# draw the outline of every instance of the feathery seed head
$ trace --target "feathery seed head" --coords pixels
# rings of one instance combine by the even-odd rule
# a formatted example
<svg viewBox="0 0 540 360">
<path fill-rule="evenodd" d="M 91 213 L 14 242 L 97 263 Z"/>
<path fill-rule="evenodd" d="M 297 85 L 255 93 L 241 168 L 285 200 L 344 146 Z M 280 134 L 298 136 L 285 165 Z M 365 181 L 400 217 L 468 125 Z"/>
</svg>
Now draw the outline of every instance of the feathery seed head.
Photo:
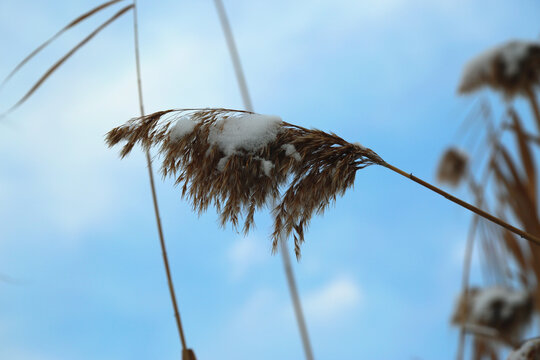
<svg viewBox="0 0 540 360">
<path fill-rule="evenodd" d="M 300 245 L 304 239 L 304 230 L 314 214 L 321 214 L 340 195 L 353 185 L 356 171 L 367 166 L 385 163 L 376 153 L 365 147 L 349 143 L 336 135 L 317 130 L 311 130 L 284 122 L 279 117 L 260 115 L 249 112 L 224 109 L 182 109 L 161 111 L 142 117 L 132 119 L 125 124 L 110 131 L 105 138 L 110 147 L 122 141 L 126 142 L 121 151 L 121 157 L 127 156 L 137 142 L 147 149 L 157 147 L 163 158 L 161 169 L 163 176 L 174 176 L 182 191 L 182 195 L 190 201 L 195 211 L 202 213 L 211 205 L 216 206 L 222 225 L 230 223 L 236 228 L 243 218 L 243 231 L 247 233 L 252 225 L 255 211 L 265 206 L 271 206 L 274 219 L 273 248 L 277 249 L 277 242 L 293 234 L 296 256 L 300 256 Z"/>
<path fill-rule="evenodd" d="M 468 62 L 464 69 L 458 91 L 461 93 L 470 93 L 486 86 L 503 93 L 505 97 L 510 98 L 518 94 L 523 94 L 540 84 L 540 42 L 520 41 L 515 40 L 503 44 L 487 51 L 477 56 Z"/>
<path fill-rule="evenodd" d="M 505 338 L 514 340 L 518 340 L 532 319 L 533 311 L 533 298 L 531 292 L 524 290 L 519 290 L 495 286 L 497 287 L 479 288 L 470 288 L 466 297 L 461 294 L 452 318 L 452 323 L 462 325 L 476 325 L 488 327 L 495 330 Z"/>
</svg>

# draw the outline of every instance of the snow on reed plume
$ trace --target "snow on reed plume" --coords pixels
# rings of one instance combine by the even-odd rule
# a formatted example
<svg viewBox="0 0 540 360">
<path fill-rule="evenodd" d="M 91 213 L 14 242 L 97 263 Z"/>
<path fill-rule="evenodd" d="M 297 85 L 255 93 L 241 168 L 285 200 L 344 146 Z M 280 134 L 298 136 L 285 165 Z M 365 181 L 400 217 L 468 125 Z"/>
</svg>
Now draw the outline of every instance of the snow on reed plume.
<svg viewBox="0 0 540 360">
<path fill-rule="evenodd" d="M 533 310 L 533 298 L 531 292 L 524 290 L 519 290 L 498 286 L 493 287 L 481 288 L 474 287 L 469 290 L 466 296 L 463 293 L 458 300 L 453 316 L 452 321 L 454 324 L 463 326 L 470 325 L 487 327 L 496 331 L 503 339 L 507 339 L 514 343 L 518 341 L 525 330 L 532 320 Z"/>
<path fill-rule="evenodd" d="M 467 63 L 460 82 L 459 89 L 459 93 L 470 93 L 475 91 L 484 86 L 488 86 L 495 90 L 501 91 L 505 96 L 510 98 L 518 94 L 523 94 L 527 91 L 540 84 L 540 43 L 536 42 L 514 40 L 501 45 L 486 51 L 477 56 Z"/>
<path fill-rule="evenodd" d="M 230 222 L 236 228 L 243 217 L 243 230 L 246 234 L 253 224 L 255 211 L 267 206 L 273 206 L 274 227 L 272 237 L 274 251 L 280 239 L 293 235 L 296 255 L 300 257 L 300 246 L 304 239 L 304 231 L 314 214 L 320 214 L 341 195 L 354 184 L 356 171 L 372 164 L 384 164 L 383 160 L 373 151 L 358 144 L 351 144 L 334 134 L 312 129 L 308 129 L 282 121 L 279 117 L 254 114 L 250 112 L 224 109 L 179 109 L 162 111 L 133 119 L 109 132 L 106 137 L 109 147 L 125 141 L 121 154 L 122 158 L 130 153 L 137 142 L 145 148 L 158 147 L 163 158 L 162 175 L 175 177 L 182 190 L 182 196 L 190 201 L 195 211 L 202 213 L 211 205 L 215 206 L 219 214 L 222 226 Z"/>
</svg>

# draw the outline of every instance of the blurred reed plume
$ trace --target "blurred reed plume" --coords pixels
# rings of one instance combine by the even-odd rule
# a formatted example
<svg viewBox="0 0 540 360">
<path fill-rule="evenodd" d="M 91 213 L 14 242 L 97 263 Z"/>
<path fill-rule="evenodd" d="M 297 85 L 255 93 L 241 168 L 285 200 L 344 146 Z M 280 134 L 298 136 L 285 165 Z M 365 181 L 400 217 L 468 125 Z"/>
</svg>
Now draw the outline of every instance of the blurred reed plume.
<svg viewBox="0 0 540 360">
<path fill-rule="evenodd" d="M 450 147 L 443 154 L 438 166 L 437 175 L 437 179 L 439 182 L 448 184 L 455 187 L 464 179 L 467 170 L 468 158 L 467 154 L 463 151 L 455 147 Z"/>
<path fill-rule="evenodd" d="M 506 109 L 502 120 L 499 124 L 492 119 L 491 111 L 481 111 L 485 126 L 487 150 L 472 159 L 477 164 L 484 164 L 485 170 L 469 167 L 468 182 L 477 206 L 485 209 L 494 208 L 499 218 L 514 220 L 528 233 L 536 237 L 540 236 L 540 222 L 537 190 L 538 186 L 537 163 L 535 148 L 540 130 L 540 113 L 535 91 L 540 83 L 540 43 L 528 41 L 512 41 L 500 45 L 475 57 L 465 66 L 458 91 L 462 93 L 472 93 L 486 86 L 503 96 Z M 520 311 L 510 311 L 507 303 L 503 301 L 496 302 L 498 310 L 506 309 L 508 320 L 503 330 L 500 324 L 487 322 L 483 325 L 496 331 L 499 336 L 513 339 L 506 344 L 513 347 L 521 335 L 519 330 L 534 313 L 540 311 L 540 248 L 530 243 L 522 243 L 511 233 L 473 218 L 464 263 L 464 286 L 461 297 L 463 303 L 474 302 L 478 294 L 491 291 L 494 283 L 507 288 L 509 284 L 523 294 L 530 294 Z M 482 231 L 478 233 L 485 264 L 484 268 L 490 277 L 491 287 L 467 289 L 474 238 L 477 227 Z M 496 343 L 501 339 L 492 341 L 473 331 L 473 359 L 498 358 Z M 527 125 L 510 103 L 515 96 L 523 96 L 529 103 L 537 132 L 529 131 Z M 475 310 L 462 305 L 463 318 L 461 322 L 453 322 L 462 327 L 458 359 L 462 359 L 464 355 L 464 320 L 470 321 Z M 505 139 L 506 134 L 512 138 L 513 144 Z M 480 171 L 480 180 L 474 179 Z M 483 108 L 490 109 L 483 103 Z"/>
<path fill-rule="evenodd" d="M 483 288 L 473 287 L 469 289 L 467 294 L 461 294 L 458 301 L 452 318 L 452 322 L 457 325 L 464 326 L 475 326 L 486 327 L 491 330 L 495 330 L 498 337 L 504 342 L 512 344 L 518 343 L 527 327 L 531 323 L 533 311 L 533 298 L 530 292 L 523 290 L 518 290 L 500 286 Z"/>
<path fill-rule="evenodd" d="M 111 130 L 107 135 L 107 144 L 112 147 L 121 141 L 127 141 L 121 151 L 121 157 L 126 156 L 138 142 L 146 149 L 157 145 L 163 158 L 162 175 L 176 177 L 176 183 L 182 185 L 182 195 L 191 201 L 195 211 L 202 213 L 212 203 L 219 211 L 222 226 L 229 222 L 236 227 L 243 216 L 243 231 L 247 233 L 252 225 L 255 211 L 272 203 L 276 204 L 273 210 L 274 219 L 273 250 L 277 249 L 279 239 L 294 234 L 296 256 L 300 256 L 300 245 L 303 241 L 305 229 L 314 213 L 321 214 L 340 195 L 353 185 L 357 170 L 373 164 L 382 164 L 383 160 L 373 151 L 362 146 L 349 143 L 336 135 L 309 129 L 283 122 L 280 118 L 255 114 L 250 112 L 224 109 L 204 109 L 200 110 L 168 110 L 133 119 L 124 125 Z M 288 186 L 280 197 L 280 187 Z"/>
<path fill-rule="evenodd" d="M 538 130 L 540 130 L 540 108 L 533 90 L 540 84 L 540 43 L 520 40 L 514 40 L 495 47 L 475 57 L 465 66 L 458 91 L 463 94 L 473 93 L 483 87 L 488 87 L 503 94 L 509 100 L 518 94 L 528 99 L 534 115 Z"/>
<path fill-rule="evenodd" d="M 540 42 L 518 41 L 514 40 L 500 45 L 477 56 L 467 63 L 464 69 L 463 75 L 458 89 L 460 93 L 470 93 L 475 91 L 484 86 L 500 91 L 510 98 L 518 94 L 524 94 L 529 89 L 540 84 Z"/>
</svg>

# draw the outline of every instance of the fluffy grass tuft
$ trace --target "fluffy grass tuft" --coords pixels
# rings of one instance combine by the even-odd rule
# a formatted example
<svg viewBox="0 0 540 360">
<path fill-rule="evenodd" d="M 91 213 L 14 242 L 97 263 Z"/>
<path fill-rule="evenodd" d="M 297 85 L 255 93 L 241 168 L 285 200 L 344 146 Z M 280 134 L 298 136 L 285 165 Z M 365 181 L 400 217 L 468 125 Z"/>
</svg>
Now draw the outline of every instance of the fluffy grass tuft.
<svg viewBox="0 0 540 360">
<path fill-rule="evenodd" d="M 243 230 L 246 234 L 252 226 L 255 212 L 265 206 L 272 206 L 274 225 L 272 237 L 273 249 L 277 249 L 279 239 L 293 235 L 296 255 L 300 257 L 300 246 L 304 240 L 304 232 L 314 214 L 320 214 L 341 195 L 354 184 L 356 171 L 373 164 L 384 164 L 383 160 L 373 151 L 360 145 L 347 142 L 335 134 L 305 128 L 281 121 L 277 125 L 276 136 L 257 148 L 237 146 L 232 153 L 211 140 L 224 133 L 227 122 L 254 114 L 250 112 L 224 109 L 181 109 L 162 111 L 134 119 L 110 131 L 106 137 L 107 145 L 112 146 L 125 141 L 121 151 L 121 157 L 128 155 L 137 143 L 146 148 L 157 147 L 163 158 L 161 171 L 164 177 L 172 176 L 181 188 L 183 197 L 190 201 L 194 210 L 200 214 L 211 205 L 215 206 L 220 216 L 221 225 L 231 224 L 237 228 L 243 218 Z M 180 121 L 192 123 L 179 132 L 175 125 Z"/>
</svg>

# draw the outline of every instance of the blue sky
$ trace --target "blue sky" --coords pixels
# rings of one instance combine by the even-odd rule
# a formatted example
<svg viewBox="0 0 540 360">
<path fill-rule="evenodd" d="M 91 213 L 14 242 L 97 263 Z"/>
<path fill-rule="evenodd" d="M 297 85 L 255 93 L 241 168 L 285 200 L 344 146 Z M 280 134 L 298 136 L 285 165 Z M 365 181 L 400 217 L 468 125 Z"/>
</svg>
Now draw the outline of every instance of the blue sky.
<svg viewBox="0 0 540 360">
<path fill-rule="evenodd" d="M 12 280 L 0 283 L 0 358 L 17 360 L 102 359 L 178 359 L 180 350 L 158 245 L 144 158 L 140 150 L 121 161 L 117 150 L 104 147 L 104 133 L 138 114 L 131 14 L 126 14 L 70 59 L 26 104 L 1 122 L 0 147 L 3 169 L 0 175 L 0 273 Z M 285 121 L 330 131 L 374 149 L 387 161 L 432 182 L 437 161 L 446 146 L 461 141 L 455 133 L 479 96 L 459 97 L 455 93 L 464 62 L 488 47 L 513 38 L 538 39 L 538 1 L 395 0 L 377 1 L 230 1 L 225 1 L 256 111 L 281 116 Z M 459 290 L 462 253 L 470 214 L 456 206 L 383 168 L 370 167 L 359 172 L 354 187 L 323 216 L 315 218 L 307 234 L 301 261 L 294 265 L 316 359 L 452 359 L 456 353 L 457 333 L 448 323 L 455 296 Z M 302 353 L 280 257 L 270 255 L 270 219 L 267 212 L 257 215 L 256 228 L 246 239 L 229 227 L 219 228 L 214 210 L 197 217 L 168 178 L 158 181 L 158 193 L 172 269 L 189 347 L 194 348 L 199 359 L 301 359 Z M 142 73 L 146 112 L 170 108 L 193 107 L 243 107 L 213 2 L 139 1 Z M 94 1 L 56 1 L 2 0 L 0 7 L 0 77 L 4 76 L 29 52 L 76 16 L 98 4 Z M 42 72 L 93 28 L 115 11 L 102 14 L 66 34 L 31 63 L 0 92 L 1 111 L 17 101 Z M 475 280 L 479 280 L 478 261 L 474 264 Z M 452 191 L 466 198 L 464 190 Z"/>
</svg>

